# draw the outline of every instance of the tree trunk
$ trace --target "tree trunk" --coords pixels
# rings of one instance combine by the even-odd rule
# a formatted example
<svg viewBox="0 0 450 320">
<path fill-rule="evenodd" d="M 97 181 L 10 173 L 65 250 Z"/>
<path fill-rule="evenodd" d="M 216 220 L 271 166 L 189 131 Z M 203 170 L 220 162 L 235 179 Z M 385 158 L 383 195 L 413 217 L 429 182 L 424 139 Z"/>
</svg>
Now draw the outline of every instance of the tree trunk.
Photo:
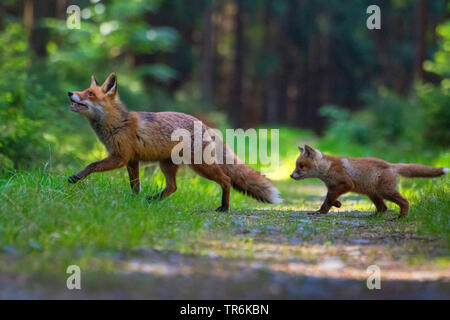
<svg viewBox="0 0 450 320">
<path fill-rule="evenodd" d="M 264 97 L 264 122 L 270 125 L 277 124 L 277 93 L 275 81 L 275 69 L 268 69 L 267 72 L 264 83 L 264 89 L 263 93 Z M 264 33 L 264 38 L 263 49 L 266 60 L 271 57 L 275 54 L 274 50 L 273 41 L 273 32 L 271 24 L 270 3 L 271 2 L 267 1 L 265 6 L 263 19 Z"/>
<path fill-rule="evenodd" d="M 66 15 L 67 5 L 67 0 L 57 0 L 56 9 L 56 13 L 57 17 L 61 19 L 65 19 Z"/>
<path fill-rule="evenodd" d="M 231 122 L 234 126 L 240 126 L 242 122 L 241 119 L 241 114 L 243 106 L 242 101 L 242 89 L 244 50 L 244 36 L 243 31 L 244 27 L 243 22 L 243 0 L 236 0 L 236 10 L 234 26 L 235 39 L 234 66 L 233 78 L 231 91 L 230 96 L 230 101 L 228 111 L 229 118 Z"/>
<path fill-rule="evenodd" d="M 421 81 L 425 80 L 424 79 L 424 74 L 423 63 L 426 57 L 426 33 L 428 20 L 427 18 L 428 4 L 428 0 L 417 0 L 416 7 L 416 43 L 416 50 L 415 73 L 415 78 Z"/>
<path fill-rule="evenodd" d="M 213 24 L 212 17 L 214 10 L 214 0 L 211 0 L 210 5 L 206 9 L 203 15 L 203 28 L 202 51 L 202 96 L 204 103 L 208 105 L 212 103 L 213 90 L 214 86 L 213 84 L 214 74 L 214 29 Z"/>
<path fill-rule="evenodd" d="M 31 34 L 34 22 L 34 0 L 25 0 L 24 5 L 24 10 L 23 17 L 25 29 L 27 33 L 27 34 Z"/>
<path fill-rule="evenodd" d="M 26 28 L 30 35 L 30 47 L 33 49 L 37 56 L 46 56 L 46 47 L 49 34 L 48 29 L 44 27 L 42 27 L 38 24 L 43 18 L 52 17 L 56 17 L 56 0 L 40 0 L 39 3 L 32 0 L 26 0 L 24 7 L 24 21 Z"/>
</svg>

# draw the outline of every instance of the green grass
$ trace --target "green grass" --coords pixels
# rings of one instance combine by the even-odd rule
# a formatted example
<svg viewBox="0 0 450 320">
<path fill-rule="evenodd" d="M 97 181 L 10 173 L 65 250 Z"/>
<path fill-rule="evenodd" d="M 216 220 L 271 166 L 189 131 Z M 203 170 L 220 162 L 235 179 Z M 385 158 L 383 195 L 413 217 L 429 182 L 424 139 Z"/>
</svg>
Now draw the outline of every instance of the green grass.
<svg viewBox="0 0 450 320">
<path fill-rule="evenodd" d="M 352 218 L 351 211 L 374 211 L 373 205 L 365 197 L 351 194 L 342 197 L 343 206 L 339 211 L 344 212 L 345 217 L 329 215 L 317 221 L 297 212 L 314 210 L 319 207 L 325 193 L 323 184 L 316 180 L 298 182 L 280 179 L 277 184 L 287 202 L 276 206 L 261 204 L 236 192 L 232 192 L 230 213 L 217 213 L 213 210 L 220 205 L 221 191 L 218 185 L 194 175 L 188 170 L 181 170 L 178 180 L 178 191 L 166 200 L 148 203 L 144 196 L 158 193 L 164 186 L 164 179 L 159 170 L 152 167 L 146 170 L 141 170 L 142 192 L 136 196 L 131 193 L 125 168 L 102 174 L 94 174 L 74 185 L 67 183 L 67 177 L 73 173 L 71 169 L 63 173 L 49 169 L 16 172 L 0 179 L 0 254 L 8 258 L 0 259 L 0 272 L 14 272 L 18 270 L 38 272 L 60 270 L 70 264 L 76 264 L 94 269 L 113 269 L 114 256 L 148 248 L 166 249 L 189 254 L 208 254 L 212 247 L 222 256 L 253 258 L 261 249 L 258 243 L 296 243 L 313 239 L 330 244 L 354 235 L 353 222 L 362 220 Z M 387 225 L 385 216 L 362 219 L 373 228 L 382 228 L 388 232 L 404 232 L 413 226 L 419 234 L 444 240 L 450 248 L 450 218 L 449 177 L 434 179 L 401 179 L 401 190 L 411 201 L 410 217 Z M 314 136 L 303 136 L 297 131 L 280 132 L 280 138 L 289 140 L 290 147 L 280 148 L 282 161 L 286 171 L 295 162 L 297 142 L 314 141 Z M 448 154 L 438 160 L 441 165 L 449 166 Z M 392 215 L 397 215 L 398 206 L 389 203 Z M 214 248 L 213 241 L 220 241 L 222 245 Z"/>
<path fill-rule="evenodd" d="M 125 172 L 92 175 L 86 180 L 74 185 L 67 184 L 65 175 L 37 171 L 33 172 L 18 172 L 14 176 L 0 181 L 0 241 L 4 252 L 20 257 L 23 270 L 48 271 L 57 266 L 76 264 L 83 265 L 97 263 L 96 268 L 110 268 L 109 259 L 115 254 L 146 248 L 170 249 L 185 253 L 201 253 L 208 248 L 201 247 L 205 238 L 238 243 L 245 240 L 247 244 L 259 237 L 269 238 L 274 231 L 288 238 L 300 237 L 306 241 L 311 237 L 328 234 L 337 230 L 344 236 L 352 233 L 351 226 L 338 226 L 336 216 L 326 216 L 320 220 L 305 224 L 305 217 L 293 217 L 296 210 L 314 210 L 319 204 L 321 199 L 288 199 L 288 203 L 276 206 L 262 205 L 236 192 L 232 192 L 232 213 L 217 213 L 213 211 L 220 203 L 220 188 L 213 183 L 182 172 L 178 191 L 166 200 L 149 203 L 145 200 L 145 195 L 156 193 L 162 186 L 163 176 L 159 173 L 143 178 L 143 192 L 137 197 L 130 192 Z M 412 202 L 411 217 L 394 224 L 393 230 L 401 230 L 411 222 L 415 223 L 419 233 L 449 240 L 449 178 L 438 181 L 422 182 L 422 186 L 402 187 Z M 344 210 L 373 211 L 372 204 L 362 197 L 343 198 Z M 289 195 L 289 191 L 296 182 L 286 181 L 278 184 L 285 195 Z M 383 225 L 386 217 L 367 218 L 369 224 Z M 238 252 L 224 250 L 224 256 L 241 256 Z M 245 235 L 236 237 L 236 232 L 243 229 L 250 230 Z M 258 213 L 257 219 L 249 218 L 255 210 L 265 210 Z M 3 260 L 0 267 L 8 269 L 8 262 Z M 308 183 L 301 186 L 306 189 L 317 186 Z M 255 253 L 252 249 L 245 256 L 250 257 Z M 258 230 L 257 237 L 250 232 Z M 397 212 L 396 206 L 389 206 Z"/>
<path fill-rule="evenodd" d="M 67 175 L 40 172 L 21 172 L 0 181 L 0 242 L 5 252 L 16 252 L 23 256 L 36 253 L 42 263 L 37 268 L 48 268 L 56 252 L 57 259 L 69 260 L 75 257 L 82 259 L 96 252 L 115 252 L 150 247 L 168 248 L 187 253 L 192 252 L 195 242 L 206 230 L 206 223 L 209 216 L 220 215 L 213 210 L 220 205 L 221 191 L 218 185 L 187 173 L 182 172 L 178 182 L 179 190 L 167 200 L 148 203 L 144 196 L 151 194 L 155 194 L 162 189 L 164 182 L 162 174 L 158 172 L 149 176 L 142 176 L 143 191 L 138 196 L 132 195 L 124 169 L 117 172 L 93 175 L 74 185 L 67 184 Z M 232 193 L 232 209 L 247 209 L 257 203 L 237 193 Z"/>
<path fill-rule="evenodd" d="M 450 246 L 450 177 L 448 176 L 432 180 L 421 187 L 414 185 L 404 193 L 415 205 L 411 208 L 410 219 L 416 221 L 419 233 L 426 234 L 432 234 L 446 239 L 448 248 Z"/>
</svg>

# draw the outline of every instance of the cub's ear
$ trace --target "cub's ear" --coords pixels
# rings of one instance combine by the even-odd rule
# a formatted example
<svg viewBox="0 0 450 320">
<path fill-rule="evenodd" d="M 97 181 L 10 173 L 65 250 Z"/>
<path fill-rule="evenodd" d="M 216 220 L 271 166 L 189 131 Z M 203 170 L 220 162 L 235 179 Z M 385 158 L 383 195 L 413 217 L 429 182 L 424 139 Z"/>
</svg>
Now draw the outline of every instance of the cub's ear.
<svg viewBox="0 0 450 320">
<path fill-rule="evenodd" d="M 103 92 L 109 95 L 115 95 L 117 91 L 117 77 L 115 73 L 114 72 L 110 74 L 103 84 L 102 87 Z"/>
<path fill-rule="evenodd" d="M 301 155 L 305 152 L 304 148 L 303 148 L 299 146 L 298 147 L 298 148 L 300 152 Z"/>
<path fill-rule="evenodd" d="M 91 77 L 91 83 L 90 88 L 93 89 L 97 86 L 99 86 L 99 84 L 95 78 L 95 77 L 93 74 Z"/>
<path fill-rule="evenodd" d="M 305 144 L 304 148 L 305 150 L 305 156 L 312 158 L 314 158 L 315 154 L 315 150 L 309 146 Z"/>
</svg>

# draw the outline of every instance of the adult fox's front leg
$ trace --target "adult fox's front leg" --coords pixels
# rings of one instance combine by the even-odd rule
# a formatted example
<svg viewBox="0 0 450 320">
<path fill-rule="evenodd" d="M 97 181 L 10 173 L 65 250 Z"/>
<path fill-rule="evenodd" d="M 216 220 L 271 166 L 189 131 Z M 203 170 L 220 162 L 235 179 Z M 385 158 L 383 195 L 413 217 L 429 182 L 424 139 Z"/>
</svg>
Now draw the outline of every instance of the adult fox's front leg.
<svg viewBox="0 0 450 320">
<path fill-rule="evenodd" d="M 104 159 L 94 162 L 90 164 L 84 169 L 76 174 L 69 177 L 68 180 L 71 183 L 75 183 L 80 180 L 83 179 L 93 172 L 100 172 L 112 170 L 123 166 L 127 163 L 122 158 L 112 155 Z"/>
</svg>

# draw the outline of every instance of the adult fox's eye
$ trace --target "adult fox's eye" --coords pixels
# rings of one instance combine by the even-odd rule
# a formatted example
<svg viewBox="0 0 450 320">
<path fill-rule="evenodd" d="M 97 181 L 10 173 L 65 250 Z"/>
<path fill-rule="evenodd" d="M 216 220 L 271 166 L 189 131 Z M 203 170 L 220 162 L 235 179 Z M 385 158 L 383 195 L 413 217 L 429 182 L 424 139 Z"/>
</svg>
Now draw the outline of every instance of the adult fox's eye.
<svg viewBox="0 0 450 320">
<path fill-rule="evenodd" d="M 92 92 L 88 92 L 89 97 L 90 96 L 94 96 L 94 93 Z"/>
</svg>

